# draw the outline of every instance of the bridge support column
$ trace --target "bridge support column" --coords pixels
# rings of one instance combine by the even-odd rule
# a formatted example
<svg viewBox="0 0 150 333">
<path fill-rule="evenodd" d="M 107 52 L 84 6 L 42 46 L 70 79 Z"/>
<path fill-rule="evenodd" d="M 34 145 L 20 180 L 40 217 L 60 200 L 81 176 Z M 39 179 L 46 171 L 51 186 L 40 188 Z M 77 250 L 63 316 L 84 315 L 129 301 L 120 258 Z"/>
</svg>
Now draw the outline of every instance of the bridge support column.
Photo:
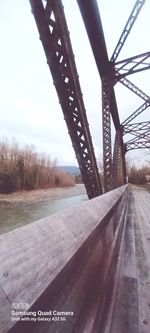
<svg viewBox="0 0 150 333">
<path fill-rule="evenodd" d="M 116 132 L 114 148 L 113 159 L 113 188 L 115 188 L 122 185 L 126 183 L 126 175 L 125 156 L 125 150 L 123 145 L 122 134 L 120 130 L 117 130 Z"/>
<path fill-rule="evenodd" d="M 112 188 L 112 159 L 111 140 L 111 124 L 110 105 L 110 98 L 111 86 L 109 81 L 105 79 L 103 79 L 102 84 L 102 110 L 103 130 L 103 151 L 104 171 L 104 184 L 105 192 L 110 191 Z"/>
</svg>

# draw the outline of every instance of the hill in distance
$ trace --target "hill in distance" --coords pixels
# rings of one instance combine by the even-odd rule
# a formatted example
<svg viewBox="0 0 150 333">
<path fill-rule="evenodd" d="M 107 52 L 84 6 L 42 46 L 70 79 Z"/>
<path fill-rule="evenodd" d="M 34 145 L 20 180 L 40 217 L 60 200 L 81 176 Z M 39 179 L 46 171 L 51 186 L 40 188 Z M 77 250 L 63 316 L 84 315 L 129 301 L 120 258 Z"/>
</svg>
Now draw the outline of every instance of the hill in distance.
<svg viewBox="0 0 150 333">
<path fill-rule="evenodd" d="M 65 172 L 70 173 L 72 175 L 80 175 L 81 173 L 79 167 L 73 166 L 60 166 L 56 167 L 64 171 Z"/>
</svg>

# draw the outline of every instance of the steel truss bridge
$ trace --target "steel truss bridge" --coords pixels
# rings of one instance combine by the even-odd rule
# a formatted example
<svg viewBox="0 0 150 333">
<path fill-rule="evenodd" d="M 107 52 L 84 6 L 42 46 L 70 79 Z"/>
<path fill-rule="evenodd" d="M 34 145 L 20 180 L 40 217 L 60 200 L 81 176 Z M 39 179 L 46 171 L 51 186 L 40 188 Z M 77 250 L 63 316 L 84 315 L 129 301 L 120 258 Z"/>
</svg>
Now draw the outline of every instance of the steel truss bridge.
<svg viewBox="0 0 150 333">
<path fill-rule="evenodd" d="M 0 235 L 0 333 L 18 333 L 22 332 L 41 333 L 52 333 L 56 332 L 75 333 L 150 333 L 150 299 L 148 288 L 150 281 L 150 257 L 149 253 L 150 235 L 150 182 L 144 189 L 125 184 L 126 180 L 125 153 L 130 149 L 150 148 L 150 121 L 134 122 L 135 118 L 150 107 L 150 97 L 128 80 L 127 76 L 150 68 L 150 51 L 121 61 L 116 61 L 119 55 L 132 27 L 144 4 L 144 0 L 138 0 L 135 4 L 111 58 L 108 58 L 100 16 L 96 0 L 77 0 L 86 28 L 102 83 L 102 100 L 104 176 L 105 195 L 100 195 L 103 191 L 99 175 L 77 71 L 63 7 L 61 0 L 30 0 L 32 9 L 56 89 L 89 198 L 95 198 L 56 214 L 25 225 L 21 228 L 22 222 L 15 225 L 16 229 Z M 124 122 L 120 123 L 114 88 L 118 81 L 142 99 L 142 103 Z M 111 124 L 113 120 L 116 133 L 114 146 L 112 151 L 111 130 Z M 2 205 L 6 201 L 1 199 Z M 125 138 L 130 134 L 130 139 Z"/>
<path fill-rule="evenodd" d="M 144 0 L 137 0 L 128 19 L 113 53 L 109 60 L 98 5 L 96 0 L 77 0 L 86 29 L 102 84 L 102 111 L 103 145 L 104 177 L 104 191 L 106 192 L 121 185 L 125 184 L 126 178 L 125 153 L 132 149 L 150 148 L 150 121 L 132 123 L 137 116 L 150 107 L 150 97 L 128 79 L 128 76 L 145 70 L 150 69 L 150 51 L 119 61 L 117 61 L 118 57 L 145 2 Z M 71 139 L 89 199 L 101 195 L 103 191 L 95 156 L 88 122 L 73 52 L 63 6 L 61 0 L 30 0 L 32 10 L 43 46 L 51 73 Z M 119 82 L 142 99 L 142 103 L 137 110 L 133 111 L 129 117 L 122 123 L 120 123 L 119 115 L 114 88 Z M 111 130 L 111 121 L 113 121 L 115 129 L 115 140 L 114 147 L 112 147 Z M 132 139 L 126 140 L 126 134 L 132 134 Z"/>
</svg>

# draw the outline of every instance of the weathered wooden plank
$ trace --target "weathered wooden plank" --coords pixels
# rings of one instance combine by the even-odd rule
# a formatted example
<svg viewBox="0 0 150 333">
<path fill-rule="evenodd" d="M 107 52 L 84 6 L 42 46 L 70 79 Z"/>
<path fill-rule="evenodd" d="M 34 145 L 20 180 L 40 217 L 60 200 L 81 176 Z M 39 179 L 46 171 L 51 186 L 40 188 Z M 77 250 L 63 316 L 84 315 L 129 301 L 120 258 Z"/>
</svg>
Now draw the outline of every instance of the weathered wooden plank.
<svg viewBox="0 0 150 333">
<path fill-rule="evenodd" d="M 125 192 L 126 187 L 124 186 L 101 196 L 62 212 L 30 224 L 18 229 L 12 231 L 0 236 L 0 250 L 1 256 L 0 260 L 1 274 L 0 283 L 4 291 L 11 303 L 22 302 L 28 303 L 29 308 L 50 285 L 64 268 L 72 259 L 94 231 L 99 225 L 102 232 L 101 225 L 107 214 L 116 206 L 119 199 Z M 113 232 L 114 228 L 111 224 L 107 229 L 104 239 L 102 241 L 102 252 L 99 256 L 99 261 L 101 256 L 105 254 L 106 249 L 106 245 L 110 246 L 111 241 L 113 238 Z M 86 269 L 86 273 L 89 272 L 91 265 L 91 260 Z M 8 314 L 11 311 L 10 302 L 8 305 Z M 3 331 L 7 333 L 8 323 L 6 319 L 6 330 Z M 85 282 L 86 274 L 83 282 L 81 278 L 81 286 Z M 99 230 L 99 237 L 102 235 Z M 111 215 L 106 221 L 110 219 Z M 96 260 L 97 263 L 97 255 Z"/>
<path fill-rule="evenodd" d="M 112 320 L 109 324 L 109 330 L 105 333 L 113 333 L 120 332 L 124 333 L 128 332 L 139 333 L 149 333 L 150 331 L 150 288 L 149 289 L 150 281 L 150 246 L 149 248 L 150 240 L 150 193 L 143 188 L 131 186 L 129 190 L 128 197 L 128 201 L 127 220 L 124 239 L 124 254 L 122 257 L 122 268 L 120 273 L 120 277 L 117 290 L 115 297 L 115 303 L 113 311 Z"/>
</svg>

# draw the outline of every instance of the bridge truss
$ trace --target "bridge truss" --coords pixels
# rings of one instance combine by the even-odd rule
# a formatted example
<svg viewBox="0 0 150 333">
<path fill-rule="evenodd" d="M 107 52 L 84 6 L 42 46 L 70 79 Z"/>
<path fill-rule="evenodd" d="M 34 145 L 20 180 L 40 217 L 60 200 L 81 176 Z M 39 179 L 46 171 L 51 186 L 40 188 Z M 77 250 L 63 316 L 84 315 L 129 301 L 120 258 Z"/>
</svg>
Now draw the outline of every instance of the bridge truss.
<svg viewBox="0 0 150 333">
<path fill-rule="evenodd" d="M 94 56 L 97 67 L 102 83 L 102 110 L 103 144 L 104 176 L 104 190 L 107 191 L 126 183 L 125 153 L 131 149 L 146 148 L 150 148 L 150 122 L 137 123 L 133 124 L 132 121 L 140 114 L 150 106 L 150 97 L 126 78 L 128 76 L 150 68 L 150 51 L 121 61 L 116 61 L 135 22 L 144 4 L 145 0 L 137 0 L 129 17 L 112 56 L 109 61 L 108 57 L 101 20 L 98 7 L 96 0 L 76 0 L 80 9 Z M 89 199 L 99 195 L 103 192 L 98 170 L 85 108 L 74 57 L 69 34 L 63 6 L 61 0 L 29 0 L 46 56 L 48 65 L 50 69 L 61 106 L 75 152 Z M 118 81 L 142 99 L 145 102 L 135 111 L 121 124 L 119 116 L 114 88 Z M 112 120 L 116 131 L 114 147 L 112 152 L 111 127 Z M 132 138 L 125 142 L 124 138 L 129 132 Z"/>
</svg>

